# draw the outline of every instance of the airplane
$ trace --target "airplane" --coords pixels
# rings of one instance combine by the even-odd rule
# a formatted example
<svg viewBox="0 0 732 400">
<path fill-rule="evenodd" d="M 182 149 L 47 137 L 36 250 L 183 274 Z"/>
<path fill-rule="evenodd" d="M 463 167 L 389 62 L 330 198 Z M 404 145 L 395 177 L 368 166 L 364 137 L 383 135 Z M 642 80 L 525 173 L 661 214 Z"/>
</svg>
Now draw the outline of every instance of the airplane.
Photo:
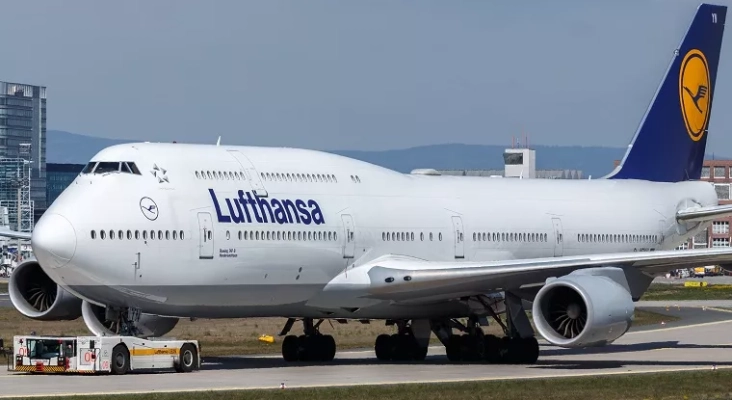
<svg viewBox="0 0 732 400">
<path fill-rule="evenodd" d="M 655 278 L 671 270 L 708 265 L 732 266 L 732 248 L 675 250 L 717 218 L 732 214 L 732 206 L 720 205 L 712 183 L 700 181 L 727 7 L 702 3 L 698 9 L 619 166 L 604 178 L 588 180 L 492 179 L 440 175 L 426 169 L 407 174 L 327 152 L 301 149 L 170 143 L 119 144 L 100 150 L 39 220 L 30 237 L 35 258 L 19 265 L 9 281 L 10 300 L 20 313 L 35 320 L 69 320 L 82 317 L 91 333 L 160 336 L 170 332 L 181 318 L 286 317 L 281 334 L 284 360 L 332 361 L 336 353 L 335 339 L 319 330 L 322 321 L 383 321 L 396 327 L 396 334 L 375 337 L 374 349 L 378 360 L 424 360 L 432 333 L 441 340 L 450 361 L 468 360 L 495 363 L 535 363 L 539 355 L 538 336 L 559 347 L 576 348 L 610 345 L 632 326 L 634 305 Z M 505 338 L 484 334 L 482 327 L 493 322 L 501 324 Z M 290 334 L 296 322 L 302 322 L 302 335 Z"/>
</svg>

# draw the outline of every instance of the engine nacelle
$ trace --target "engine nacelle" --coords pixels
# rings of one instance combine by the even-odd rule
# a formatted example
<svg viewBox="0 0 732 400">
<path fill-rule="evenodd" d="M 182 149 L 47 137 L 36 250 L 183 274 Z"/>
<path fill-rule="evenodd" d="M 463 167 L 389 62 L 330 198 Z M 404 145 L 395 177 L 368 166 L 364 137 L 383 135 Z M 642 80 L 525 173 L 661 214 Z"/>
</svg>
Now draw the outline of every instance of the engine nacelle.
<svg viewBox="0 0 732 400">
<path fill-rule="evenodd" d="M 58 285 L 46 274 L 36 260 L 27 260 L 15 268 L 9 280 L 9 293 L 12 304 L 22 314 L 32 319 L 46 321 L 73 320 L 78 318 L 81 314 L 81 300 Z"/>
<path fill-rule="evenodd" d="M 598 268 L 601 272 L 613 274 L 615 279 L 603 274 L 595 274 L 591 270 L 577 271 L 566 276 L 549 281 L 537 294 L 532 307 L 533 321 L 538 331 L 546 340 L 555 345 L 569 348 L 607 345 L 626 333 L 631 325 L 634 309 L 634 305 L 630 292 L 618 281 L 623 282 L 625 278 L 622 271 L 616 268 Z"/>
<path fill-rule="evenodd" d="M 81 307 L 83 318 L 86 325 L 90 332 L 98 336 L 120 335 L 120 324 L 115 320 L 108 320 L 106 308 L 95 305 L 88 302 L 84 301 Z M 136 336 L 145 337 L 157 337 L 162 336 L 173 330 L 179 320 L 178 318 L 157 316 L 148 314 L 141 314 L 139 320 L 135 325 L 138 331 Z"/>
</svg>

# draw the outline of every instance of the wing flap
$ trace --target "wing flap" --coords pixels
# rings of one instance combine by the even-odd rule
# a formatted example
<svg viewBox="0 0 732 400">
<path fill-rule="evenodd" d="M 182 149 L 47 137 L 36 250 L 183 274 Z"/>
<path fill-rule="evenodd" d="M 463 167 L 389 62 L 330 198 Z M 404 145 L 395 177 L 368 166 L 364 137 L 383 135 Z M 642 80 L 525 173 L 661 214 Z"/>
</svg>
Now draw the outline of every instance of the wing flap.
<svg viewBox="0 0 732 400">
<path fill-rule="evenodd" d="M 617 253 L 535 259 L 524 259 L 487 262 L 435 261 L 427 261 L 409 257 L 397 256 L 386 256 L 359 267 L 363 268 L 369 282 L 365 291 L 365 297 L 387 300 L 400 301 L 454 294 L 463 296 L 467 293 L 480 294 L 512 289 L 514 290 L 543 284 L 547 278 L 565 275 L 575 270 L 589 268 L 607 266 L 636 269 L 647 274 L 660 273 L 675 269 L 690 268 L 707 265 L 732 263 L 732 248 L 719 249 L 672 250 L 647 252 Z"/>
<path fill-rule="evenodd" d="M 679 210 L 676 215 L 677 222 L 696 222 L 713 220 L 732 215 L 732 204 L 728 205 L 723 205 L 703 207 L 695 207 Z"/>
</svg>

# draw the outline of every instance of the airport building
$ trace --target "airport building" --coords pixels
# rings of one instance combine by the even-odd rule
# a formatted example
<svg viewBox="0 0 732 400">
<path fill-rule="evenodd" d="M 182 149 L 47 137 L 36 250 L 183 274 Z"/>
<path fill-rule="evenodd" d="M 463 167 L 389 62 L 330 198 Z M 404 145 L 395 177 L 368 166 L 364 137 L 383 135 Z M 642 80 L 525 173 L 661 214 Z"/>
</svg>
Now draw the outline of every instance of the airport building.
<svg viewBox="0 0 732 400">
<path fill-rule="evenodd" d="M 509 148 L 504 151 L 504 168 L 500 170 L 447 170 L 435 171 L 436 174 L 446 175 L 467 176 L 479 176 L 499 178 L 513 178 L 532 179 L 536 178 L 541 179 L 582 179 L 582 171 L 576 170 L 536 170 L 536 150 L 525 148 Z"/>
<path fill-rule="evenodd" d="M 47 166 L 47 185 L 46 189 L 47 195 L 47 204 L 50 206 L 59 195 L 70 185 L 86 165 L 80 164 L 48 163 Z"/>
<path fill-rule="evenodd" d="M 46 87 L 0 81 L 0 206 L 8 208 L 10 228 L 29 232 L 33 225 L 35 214 L 40 214 L 47 207 L 46 196 Z"/>
</svg>

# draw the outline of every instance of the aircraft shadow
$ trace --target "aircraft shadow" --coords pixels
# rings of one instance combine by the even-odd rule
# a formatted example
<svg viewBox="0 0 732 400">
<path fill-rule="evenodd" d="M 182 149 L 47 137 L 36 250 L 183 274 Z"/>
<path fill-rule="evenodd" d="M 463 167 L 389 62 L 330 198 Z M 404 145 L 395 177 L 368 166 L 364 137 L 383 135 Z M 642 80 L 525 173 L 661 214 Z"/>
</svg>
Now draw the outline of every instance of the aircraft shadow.
<svg viewBox="0 0 732 400">
<path fill-rule="evenodd" d="M 537 364 L 525 367 L 541 369 L 616 369 L 632 365 L 639 366 L 703 366 L 707 365 L 732 366 L 732 362 L 715 362 L 704 360 L 665 361 L 641 360 L 574 360 L 552 359 L 557 356 L 624 353 L 656 350 L 669 348 L 674 349 L 732 349 L 732 345 L 710 345 L 680 344 L 675 341 L 665 341 L 622 345 L 614 345 L 593 349 L 542 349 Z M 337 358 L 330 362 L 286 362 L 280 358 L 236 357 L 205 357 L 202 369 L 209 370 L 223 370 L 309 367 L 314 366 L 326 367 L 382 365 L 394 364 L 401 365 L 468 365 L 472 364 L 489 365 L 485 363 L 455 362 L 450 362 L 444 354 L 428 355 L 424 362 L 382 362 L 369 355 L 361 358 Z M 502 367 L 499 363 L 496 367 Z"/>
<path fill-rule="evenodd" d="M 688 344 L 681 344 L 677 341 L 665 341 L 661 342 L 653 342 L 629 344 L 614 344 L 602 347 L 590 348 L 579 348 L 575 349 L 559 348 L 541 349 L 541 356 L 579 355 L 596 354 L 603 354 L 627 352 L 633 352 L 655 350 L 668 348 L 679 349 L 732 349 L 732 345 L 710 345 Z M 550 345 L 542 344 L 541 347 L 549 347 Z"/>
</svg>

